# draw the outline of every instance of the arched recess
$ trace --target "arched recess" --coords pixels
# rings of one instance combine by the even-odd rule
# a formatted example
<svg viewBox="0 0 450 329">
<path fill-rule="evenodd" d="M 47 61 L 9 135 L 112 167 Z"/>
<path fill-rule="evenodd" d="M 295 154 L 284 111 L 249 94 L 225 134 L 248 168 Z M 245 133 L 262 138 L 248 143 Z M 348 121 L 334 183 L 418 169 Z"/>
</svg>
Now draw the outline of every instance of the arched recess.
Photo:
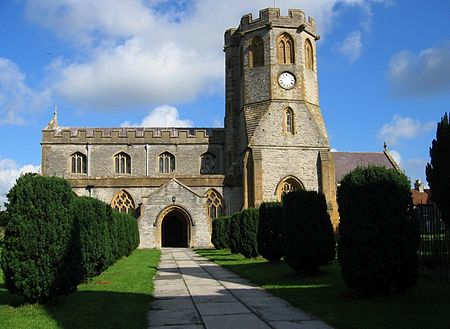
<svg viewBox="0 0 450 329">
<path fill-rule="evenodd" d="M 122 151 L 114 155 L 114 166 L 115 174 L 131 174 L 131 159 L 130 155 Z"/>
<path fill-rule="evenodd" d="M 191 245 L 192 226 L 194 225 L 190 214 L 182 207 L 175 205 L 171 205 L 162 210 L 158 216 L 154 224 L 157 228 L 157 235 L 158 233 L 157 242 L 162 247 L 190 247 Z"/>
<path fill-rule="evenodd" d="M 71 155 L 70 162 L 70 172 L 73 174 L 86 174 L 87 172 L 87 156 L 84 154 L 80 152 L 76 152 Z"/>
<path fill-rule="evenodd" d="M 208 218 L 211 220 L 215 219 L 215 218 L 223 216 L 224 212 L 224 202 L 222 197 L 220 193 L 216 190 L 212 188 L 211 187 L 206 194 L 207 199 L 206 204 L 207 202 L 208 214 Z"/>
<path fill-rule="evenodd" d="M 200 173 L 203 174 L 216 174 L 218 169 L 217 158 L 214 154 L 208 151 L 201 155 L 201 164 Z"/>
<path fill-rule="evenodd" d="M 284 177 L 278 184 L 275 190 L 275 193 L 279 202 L 282 200 L 283 195 L 291 192 L 297 190 L 301 190 L 305 189 L 303 184 L 299 179 L 294 176 L 289 175 L 289 176 Z"/>
<path fill-rule="evenodd" d="M 311 43 L 309 39 L 306 39 L 305 44 L 304 50 L 305 54 L 305 66 L 307 69 L 314 70 L 314 61 L 313 48 Z"/>
<path fill-rule="evenodd" d="M 264 43 L 261 37 L 257 36 L 257 37 L 253 38 L 252 42 L 249 48 L 249 67 L 251 68 L 264 66 Z"/>
<path fill-rule="evenodd" d="M 293 64 L 295 63 L 294 52 L 294 42 L 292 36 L 287 33 L 283 33 L 278 37 L 277 42 L 278 63 L 281 64 Z"/>
<path fill-rule="evenodd" d="M 294 113 L 292 109 L 288 107 L 288 108 L 285 109 L 284 114 L 284 118 L 283 127 L 285 132 L 293 135 L 295 132 L 294 133 L 295 122 Z"/>
<path fill-rule="evenodd" d="M 135 208 L 135 204 L 133 199 L 130 194 L 126 191 L 125 190 L 121 190 L 114 196 L 111 202 L 111 207 L 116 210 L 120 212 L 128 213 L 132 215 L 134 214 Z"/>
</svg>

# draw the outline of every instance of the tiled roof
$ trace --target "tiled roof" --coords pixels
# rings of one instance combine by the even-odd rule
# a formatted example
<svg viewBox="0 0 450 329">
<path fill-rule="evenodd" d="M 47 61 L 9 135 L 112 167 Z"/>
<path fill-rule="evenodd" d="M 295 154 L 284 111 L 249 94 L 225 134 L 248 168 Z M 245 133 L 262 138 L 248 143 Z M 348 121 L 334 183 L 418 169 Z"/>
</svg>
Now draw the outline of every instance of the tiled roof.
<svg viewBox="0 0 450 329">
<path fill-rule="evenodd" d="M 387 152 L 333 152 L 333 154 L 335 165 L 336 182 L 340 182 L 345 175 L 359 166 L 362 167 L 366 167 L 370 165 L 374 165 L 383 166 L 387 168 L 398 169 L 398 166 L 388 154 Z"/>
<path fill-rule="evenodd" d="M 414 206 L 415 205 L 427 205 L 432 204 L 430 197 L 430 190 L 428 189 L 426 189 L 422 192 L 419 191 L 415 189 L 411 189 L 412 197 Z"/>
</svg>

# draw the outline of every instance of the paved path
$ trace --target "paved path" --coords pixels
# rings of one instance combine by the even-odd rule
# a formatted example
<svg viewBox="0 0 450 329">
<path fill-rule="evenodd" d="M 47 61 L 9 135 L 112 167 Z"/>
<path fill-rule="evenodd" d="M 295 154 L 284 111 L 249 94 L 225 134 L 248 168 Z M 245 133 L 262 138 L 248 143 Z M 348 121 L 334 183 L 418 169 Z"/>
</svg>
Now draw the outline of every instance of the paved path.
<svg viewBox="0 0 450 329">
<path fill-rule="evenodd" d="M 155 280 L 154 301 L 148 314 L 149 329 L 223 329 L 236 329 L 240 328 L 251 329 L 289 329 L 293 328 L 306 329 L 334 329 L 323 322 L 292 306 L 283 300 L 254 285 L 204 258 L 189 249 L 162 249 L 161 260 Z"/>
</svg>

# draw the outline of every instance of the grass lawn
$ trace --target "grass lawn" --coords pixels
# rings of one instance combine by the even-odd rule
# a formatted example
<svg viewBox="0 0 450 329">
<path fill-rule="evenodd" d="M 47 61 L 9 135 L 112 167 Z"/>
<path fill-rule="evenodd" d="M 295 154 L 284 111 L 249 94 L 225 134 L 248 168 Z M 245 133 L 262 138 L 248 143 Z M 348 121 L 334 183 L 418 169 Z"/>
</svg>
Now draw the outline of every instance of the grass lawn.
<svg viewBox="0 0 450 329">
<path fill-rule="evenodd" d="M 45 305 L 37 305 L 23 304 L 23 298 L 11 294 L 6 290 L 3 280 L 3 274 L 0 270 L 0 328 L 4 329 L 15 328 L 31 329 L 38 328 L 62 328 L 66 329 L 93 328 L 137 328 L 141 329 L 146 327 L 146 314 L 149 308 L 149 304 L 152 299 L 153 280 L 161 253 L 157 250 L 135 250 L 133 254 L 118 261 L 105 272 L 87 283 L 79 286 L 76 293 L 56 299 Z"/>
<path fill-rule="evenodd" d="M 341 277 L 338 262 L 322 268 L 318 274 L 308 275 L 294 272 L 283 262 L 271 264 L 262 258 L 248 260 L 241 256 L 232 254 L 227 250 L 219 250 L 201 249 L 196 252 L 249 280 L 306 311 L 322 319 L 336 328 L 344 329 L 450 329 L 450 284 L 422 279 L 417 286 L 409 290 L 404 295 L 394 294 L 387 296 L 367 297 L 359 294 L 347 288 Z"/>
</svg>

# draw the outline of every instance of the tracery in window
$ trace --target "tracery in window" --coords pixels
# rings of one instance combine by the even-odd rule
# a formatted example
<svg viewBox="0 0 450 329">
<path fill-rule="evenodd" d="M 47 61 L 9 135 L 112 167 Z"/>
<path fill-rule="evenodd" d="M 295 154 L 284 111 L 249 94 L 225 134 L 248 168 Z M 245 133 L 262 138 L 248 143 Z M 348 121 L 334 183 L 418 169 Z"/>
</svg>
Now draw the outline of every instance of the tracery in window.
<svg viewBox="0 0 450 329">
<path fill-rule="evenodd" d="M 217 173 L 217 163 L 216 156 L 209 152 L 205 152 L 201 157 L 201 166 L 200 173 L 203 174 L 213 174 Z"/>
<path fill-rule="evenodd" d="M 71 155 L 71 173 L 74 174 L 86 174 L 87 172 L 87 159 L 86 155 L 85 155 L 80 152 L 77 152 Z"/>
<path fill-rule="evenodd" d="M 278 201 L 281 201 L 284 195 L 289 193 L 293 191 L 300 190 L 304 189 L 303 184 L 296 178 L 292 176 L 288 176 L 281 180 L 277 187 L 276 192 L 277 197 Z"/>
<path fill-rule="evenodd" d="M 313 50 L 312 45 L 309 39 L 308 38 L 305 42 L 305 65 L 307 69 L 309 69 L 313 70 L 314 68 L 314 63 Z"/>
<path fill-rule="evenodd" d="M 294 58 L 294 43 L 292 38 L 288 33 L 284 33 L 279 36 L 277 43 L 278 55 L 278 63 L 281 64 L 291 64 L 295 63 Z"/>
<path fill-rule="evenodd" d="M 124 152 L 120 152 L 114 156 L 115 169 L 115 173 L 118 174 L 131 174 L 131 158 L 129 155 Z"/>
<path fill-rule="evenodd" d="M 249 48 L 249 68 L 264 66 L 264 45 L 263 41 L 261 37 L 255 37 L 252 41 L 252 42 Z"/>
<path fill-rule="evenodd" d="M 159 157 L 159 173 L 171 173 L 175 171 L 175 156 L 168 152 L 163 152 Z"/>
<path fill-rule="evenodd" d="M 116 195 L 111 202 L 111 207 L 116 210 L 120 212 L 128 213 L 132 215 L 133 215 L 135 209 L 135 205 L 133 199 L 129 193 L 124 190 L 119 191 Z"/>
<path fill-rule="evenodd" d="M 222 197 L 219 192 L 213 189 L 211 189 L 206 193 L 207 198 L 208 216 L 211 220 L 221 216 L 224 214 L 224 206 Z"/>
<path fill-rule="evenodd" d="M 292 109 L 288 108 L 285 112 L 285 118 L 284 127 L 286 132 L 289 133 L 294 134 L 294 115 Z"/>
</svg>

